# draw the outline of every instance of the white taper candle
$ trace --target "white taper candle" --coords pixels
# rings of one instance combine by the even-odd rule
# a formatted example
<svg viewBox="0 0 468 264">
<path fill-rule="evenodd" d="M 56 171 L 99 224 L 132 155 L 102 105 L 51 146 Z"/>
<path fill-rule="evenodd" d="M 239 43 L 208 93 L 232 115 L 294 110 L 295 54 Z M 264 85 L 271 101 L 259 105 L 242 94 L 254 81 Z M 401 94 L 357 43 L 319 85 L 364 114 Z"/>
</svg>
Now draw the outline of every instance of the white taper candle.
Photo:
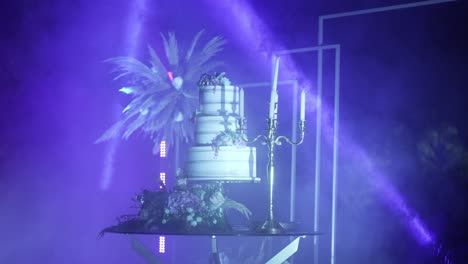
<svg viewBox="0 0 468 264">
<path fill-rule="evenodd" d="M 242 119 L 244 116 L 244 91 L 241 87 L 240 89 L 239 96 L 239 115 Z"/>
<path fill-rule="evenodd" d="M 273 55 L 272 60 L 273 66 L 272 84 L 272 88 L 271 92 L 270 101 L 269 118 L 271 119 L 275 118 L 275 106 L 278 102 L 277 85 L 278 80 L 279 64 L 279 57 Z"/>
<path fill-rule="evenodd" d="M 274 114 L 274 118 L 277 118 L 278 110 L 279 103 L 278 102 L 278 98 L 279 100 L 278 96 L 278 92 L 276 90 L 275 93 L 275 105 Z"/>
<path fill-rule="evenodd" d="M 300 120 L 303 121 L 305 120 L 305 90 L 302 90 L 301 94 L 300 107 Z"/>
</svg>

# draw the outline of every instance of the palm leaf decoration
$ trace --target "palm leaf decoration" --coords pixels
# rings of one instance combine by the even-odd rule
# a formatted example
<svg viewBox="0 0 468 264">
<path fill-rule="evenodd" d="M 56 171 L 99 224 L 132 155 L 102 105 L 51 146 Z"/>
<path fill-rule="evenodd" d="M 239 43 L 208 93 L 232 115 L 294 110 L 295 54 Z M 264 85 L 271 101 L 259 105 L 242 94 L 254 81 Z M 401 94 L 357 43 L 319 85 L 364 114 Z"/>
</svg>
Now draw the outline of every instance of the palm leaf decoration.
<svg viewBox="0 0 468 264">
<path fill-rule="evenodd" d="M 142 132 L 150 137 L 154 142 L 153 153 L 157 154 L 159 150 L 159 142 L 165 139 L 168 150 L 177 141 L 191 143 L 194 138 L 194 125 L 193 120 L 198 104 L 198 90 L 197 85 L 198 79 L 202 74 L 222 65 L 220 61 L 213 60 L 223 49 L 226 42 L 222 37 L 218 36 L 212 38 L 204 45 L 198 48 L 200 39 L 204 31 L 202 30 L 195 35 L 187 51 L 181 52 L 175 34 L 170 31 L 167 36 L 161 34 L 167 65 L 165 65 L 152 47 L 148 46 L 149 58 L 149 66 L 133 57 L 114 57 L 105 61 L 114 65 L 112 72 L 116 75 L 115 80 L 124 81 L 126 85 L 118 91 L 131 95 L 132 99 L 123 111 L 121 120 L 109 128 L 95 143 L 103 142 L 116 137 L 127 139 L 137 131 Z"/>
</svg>

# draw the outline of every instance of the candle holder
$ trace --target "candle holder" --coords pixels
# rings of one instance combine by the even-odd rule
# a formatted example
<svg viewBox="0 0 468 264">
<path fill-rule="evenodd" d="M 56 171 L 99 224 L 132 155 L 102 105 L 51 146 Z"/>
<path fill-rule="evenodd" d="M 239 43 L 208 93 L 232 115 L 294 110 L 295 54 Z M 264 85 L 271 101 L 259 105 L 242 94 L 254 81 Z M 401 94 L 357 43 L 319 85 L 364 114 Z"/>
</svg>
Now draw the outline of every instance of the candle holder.
<svg viewBox="0 0 468 264">
<path fill-rule="evenodd" d="M 299 124 L 300 132 L 300 139 L 298 142 L 294 142 L 285 136 L 277 136 L 277 118 L 268 118 L 268 131 L 267 135 L 257 135 L 254 139 L 249 141 L 245 136 L 246 129 L 245 128 L 245 117 L 238 118 L 239 129 L 238 130 L 241 135 L 242 140 L 247 143 L 254 143 L 260 139 L 263 139 L 262 144 L 268 146 L 268 168 L 269 190 L 269 200 L 268 219 L 256 228 L 256 232 L 271 234 L 279 234 L 284 232 L 285 230 L 278 221 L 277 222 L 274 216 L 274 200 L 273 194 L 275 174 L 274 150 L 276 145 L 282 145 L 281 139 L 292 145 L 301 145 L 304 139 L 305 125 L 305 120 L 300 120 Z"/>
</svg>

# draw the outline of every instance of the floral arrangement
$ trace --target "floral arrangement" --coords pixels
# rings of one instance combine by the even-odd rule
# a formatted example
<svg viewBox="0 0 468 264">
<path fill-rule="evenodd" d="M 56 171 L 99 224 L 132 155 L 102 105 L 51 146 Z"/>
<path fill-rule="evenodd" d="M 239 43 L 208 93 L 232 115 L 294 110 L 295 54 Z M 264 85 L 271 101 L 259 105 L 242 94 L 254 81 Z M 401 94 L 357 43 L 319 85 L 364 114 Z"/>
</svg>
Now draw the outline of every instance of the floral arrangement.
<svg viewBox="0 0 468 264">
<path fill-rule="evenodd" d="M 213 86 L 213 93 L 215 93 L 218 86 L 228 86 L 231 84 L 230 80 L 226 77 L 225 76 L 225 72 L 220 73 L 214 72 L 212 73 L 206 73 L 202 75 L 201 76 L 199 81 L 198 84 L 199 87 Z"/>
<path fill-rule="evenodd" d="M 188 184 L 186 178 L 179 176 L 173 190 L 169 191 L 162 186 L 161 190 L 155 191 L 145 190 L 136 196 L 135 202 L 140 211 L 135 215 L 125 215 L 119 218 L 119 225 L 104 229 L 102 233 L 125 229 L 129 226 L 134 230 L 140 231 L 145 230 L 149 232 L 154 231 L 176 231 L 180 232 L 201 231 L 226 231 L 231 230 L 225 216 L 225 210 L 230 209 L 236 210 L 249 220 L 251 213 L 247 207 L 226 197 L 222 183 Z"/>
<path fill-rule="evenodd" d="M 227 130 L 223 131 L 215 137 L 212 141 L 211 145 L 212 149 L 215 153 L 215 158 L 217 157 L 219 152 L 219 148 L 222 146 L 245 146 L 246 144 L 244 140 L 241 140 L 243 136 L 239 133 L 236 132 L 229 129 L 225 129 Z"/>
<path fill-rule="evenodd" d="M 175 223 L 179 229 L 181 227 L 184 229 L 205 228 L 211 230 L 221 230 L 227 228 L 226 221 L 224 215 L 223 205 L 226 201 L 221 183 L 217 183 L 215 184 L 197 184 L 184 189 L 176 189 L 169 197 L 165 207 L 161 223 L 164 227 L 164 225 L 170 226 Z"/>
<path fill-rule="evenodd" d="M 158 154 L 160 141 L 164 139 L 167 145 L 167 151 L 177 141 L 192 142 L 194 137 L 194 124 L 193 120 L 198 106 L 198 98 L 197 79 L 202 73 L 209 72 L 223 63 L 212 59 L 224 48 L 225 40 L 221 37 L 217 36 L 208 41 L 202 48 L 196 48 L 203 31 L 199 31 L 195 36 L 189 48 L 183 53 L 179 47 L 174 33 L 169 33 L 167 37 L 161 34 L 168 63 L 163 63 L 153 48 L 149 47 L 150 62 L 149 66 L 133 57 L 120 57 L 112 58 L 106 61 L 116 66 L 112 71 L 118 74 L 114 79 L 124 81 L 124 86 L 119 91 L 132 96 L 133 98 L 123 111 L 122 119 L 109 128 L 95 143 L 103 142 L 115 137 L 120 137 L 127 139 L 138 130 L 149 136 L 153 142 L 153 153 Z"/>
</svg>

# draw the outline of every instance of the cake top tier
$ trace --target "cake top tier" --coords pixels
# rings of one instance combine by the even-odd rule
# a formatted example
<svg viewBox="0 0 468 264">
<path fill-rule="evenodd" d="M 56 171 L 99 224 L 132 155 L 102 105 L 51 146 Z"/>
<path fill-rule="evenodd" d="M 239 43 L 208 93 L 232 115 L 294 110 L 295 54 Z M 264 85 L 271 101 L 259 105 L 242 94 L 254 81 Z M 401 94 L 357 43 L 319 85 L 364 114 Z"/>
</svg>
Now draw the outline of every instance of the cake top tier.
<svg viewBox="0 0 468 264">
<path fill-rule="evenodd" d="M 200 103 L 198 116 L 239 116 L 241 104 L 240 106 L 241 97 L 240 88 L 232 85 L 229 79 L 225 77 L 225 73 L 218 73 L 217 72 L 204 74 L 202 75 L 198 84 L 200 89 L 199 94 Z"/>
<path fill-rule="evenodd" d="M 201 76 L 199 81 L 198 84 L 199 87 L 214 86 L 230 86 L 231 84 L 230 80 L 226 77 L 224 72 L 220 73 L 214 72 L 212 73 L 206 73 Z"/>
</svg>

